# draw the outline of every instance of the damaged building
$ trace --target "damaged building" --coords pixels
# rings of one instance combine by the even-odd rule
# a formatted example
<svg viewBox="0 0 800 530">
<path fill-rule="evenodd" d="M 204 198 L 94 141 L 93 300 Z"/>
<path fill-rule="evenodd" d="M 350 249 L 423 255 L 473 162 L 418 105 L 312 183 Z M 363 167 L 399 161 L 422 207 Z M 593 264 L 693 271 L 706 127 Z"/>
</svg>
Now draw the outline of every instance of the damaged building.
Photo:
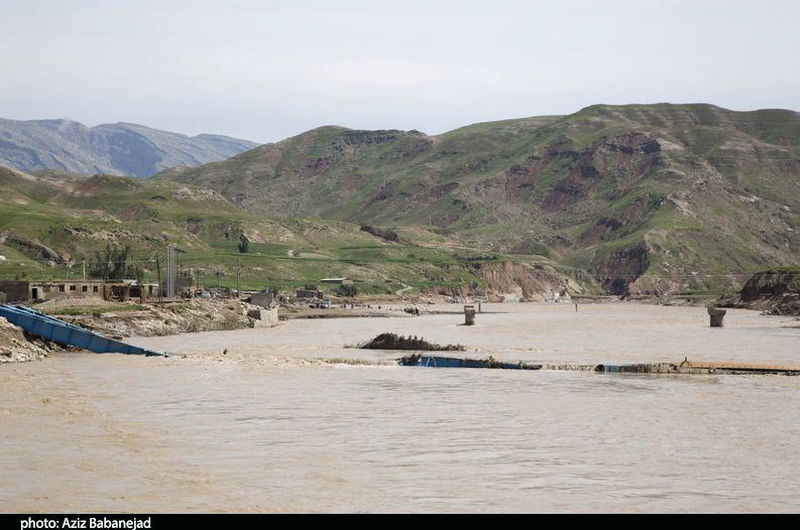
<svg viewBox="0 0 800 530">
<path fill-rule="evenodd" d="M 135 282 L 128 280 L 113 281 L 95 280 L 34 281 L 28 280 L 0 280 L 0 293 L 4 293 L 5 302 L 14 302 L 41 301 L 72 297 L 88 298 L 92 297 L 107 300 L 125 301 L 131 297 L 131 288 Z M 143 286 L 153 291 L 152 286 Z"/>
</svg>

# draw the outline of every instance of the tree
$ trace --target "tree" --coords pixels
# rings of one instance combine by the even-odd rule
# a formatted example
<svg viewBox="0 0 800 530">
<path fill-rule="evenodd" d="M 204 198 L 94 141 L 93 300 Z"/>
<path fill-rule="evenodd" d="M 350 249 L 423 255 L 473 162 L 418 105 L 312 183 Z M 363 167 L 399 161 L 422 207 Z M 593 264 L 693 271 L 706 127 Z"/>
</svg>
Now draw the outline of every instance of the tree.
<svg viewBox="0 0 800 530">
<path fill-rule="evenodd" d="M 240 236 L 240 241 L 238 245 L 238 249 L 240 253 L 244 253 L 243 254 L 248 252 L 249 241 L 247 237 L 246 237 L 243 232 Z"/>
<path fill-rule="evenodd" d="M 345 284 L 339 286 L 336 290 L 336 295 L 344 297 L 352 297 L 356 296 L 357 292 L 355 285 L 343 285 Z"/>
<path fill-rule="evenodd" d="M 136 279 L 141 281 L 143 274 L 142 267 L 133 261 L 132 251 L 131 247 L 127 245 L 123 247 L 117 245 L 108 244 L 104 252 L 96 251 L 94 255 L 87 260 L 87 273 L 92 277 L 106 279 Z"/>
</svg>

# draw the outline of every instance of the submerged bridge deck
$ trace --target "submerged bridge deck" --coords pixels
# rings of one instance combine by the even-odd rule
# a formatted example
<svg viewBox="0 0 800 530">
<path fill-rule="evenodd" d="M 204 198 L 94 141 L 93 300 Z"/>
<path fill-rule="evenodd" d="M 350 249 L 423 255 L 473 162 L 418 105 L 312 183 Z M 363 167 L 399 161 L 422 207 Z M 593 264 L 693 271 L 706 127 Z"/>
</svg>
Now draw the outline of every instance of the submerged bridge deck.
<svg viewBox="0 0 800 530">
<path fill-rule="evenodd" d="M 661 362 L 657 363 L 613 364 L 530 364 L 522 362 L 504 362 L 496 360 L 491 356 L 486 359 L 457 358 L 419 354 L 413 354 L 397 359 L 398 363 L 405 366 L 413 366 L 443 368 L 476 368 L 538 370 L 560 370 L 591 371 L 609 373 L 670 374 L 770 374 L 800 375 L 800 366 L 723 362 L 694 362 L 686 360 L 678 363 Z"/>
</svg>

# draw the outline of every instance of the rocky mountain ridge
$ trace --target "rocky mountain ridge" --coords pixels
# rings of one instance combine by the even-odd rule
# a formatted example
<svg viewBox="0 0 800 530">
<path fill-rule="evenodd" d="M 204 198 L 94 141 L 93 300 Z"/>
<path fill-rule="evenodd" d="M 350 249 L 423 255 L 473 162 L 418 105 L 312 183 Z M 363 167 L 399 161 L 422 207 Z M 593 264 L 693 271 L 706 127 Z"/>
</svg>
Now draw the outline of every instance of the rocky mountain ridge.
<svg viewBox="0 0 800 530">
<path fill-rule="evenodd" d="M 145 177 L 168 168 L 178 166 L 194 166 L 225 159 L 258 146 L 253 142 L 220 135 L 203 134 L 192 137 L 129 123 L 106 124 L 90 127 L 77 122 L 62 119 L 22 121 L 0 119 L 0 163 L 27 172 L 51 170 L 89 174 L 99 173 Z"/>
<path fill-rule="evenodd" d="M 655 105 L 595 105 L 568 116 L 550 116 L 477 124 L 435 136 L 400 130 L 361 131 L 332 126 L 321 127 L 274 144 L 267 144 L 224 161 L 191 168 L 174 168 L 154 178 L 213 188 L 246 210 L 269 215 L 307 216 L 386 227 L 415 227 L 471 247 L 513 254 L 542 255 L 563 265 L 590 272 L 612 294 L 660 294 L 678 289 L 694 290 L 738 288 L 739 275 L 772 266 L 798 263 L 800 252 L 800 122 L 800 113 L 777 109 L 737 112 L 706 104 L 686 105 L 659 104 Z"/>
</svg>

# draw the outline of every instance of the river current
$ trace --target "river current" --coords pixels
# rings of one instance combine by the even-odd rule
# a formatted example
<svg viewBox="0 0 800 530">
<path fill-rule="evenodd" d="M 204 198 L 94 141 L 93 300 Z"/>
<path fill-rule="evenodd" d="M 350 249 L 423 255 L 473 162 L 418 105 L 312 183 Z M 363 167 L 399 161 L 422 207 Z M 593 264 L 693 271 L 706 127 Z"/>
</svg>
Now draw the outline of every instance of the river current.
<svg viewBox="0 0 800 530">
<path fill-rule="evenodd" d="M 42 362 L 0 366 L 0 511 L 310 512 L 800 512 L 800 377 L 777 376 L 600 374 L 592 372 L 431 369 L 390 365 L 398 353 L 346 348 L 386 331 L 417 335 L 434 342 L 464 344 L 469 350 L 455 355 L 541 362 L 581 363 L 700 360 L 800 364 L 800 324 L 795 318 L 762 316 L 753 311 L 729 311 L 723 329 L 709 328 L 704 308 L 621 304 L 573 305 L 485 304 L 475 327 L 461 326 L 463 315 L 437 315 L 417 317 L 293 320 L 272 328 L 130 339 L 135 344 L 178 354 L 169 359 L 87 354 L 59 354 Z M 347 359 L 350 364 L 326 363 L 322 359 Z"/>
</svg>

